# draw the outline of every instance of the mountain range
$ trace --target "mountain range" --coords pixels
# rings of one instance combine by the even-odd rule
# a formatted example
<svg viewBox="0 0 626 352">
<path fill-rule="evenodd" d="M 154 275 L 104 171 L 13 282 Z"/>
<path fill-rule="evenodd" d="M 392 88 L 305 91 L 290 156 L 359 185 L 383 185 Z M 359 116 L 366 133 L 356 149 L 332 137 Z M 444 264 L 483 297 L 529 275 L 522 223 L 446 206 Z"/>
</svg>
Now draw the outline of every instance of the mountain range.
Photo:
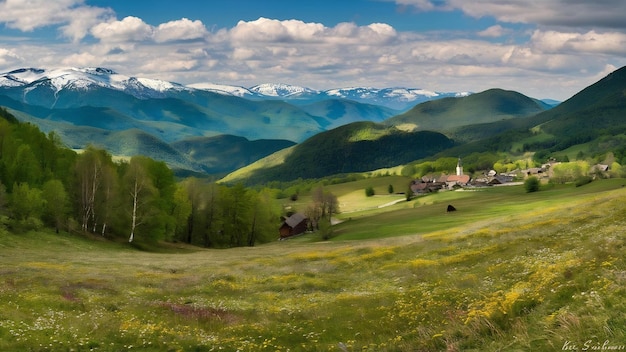
<svg viewBox="0 0 626 352">
<path fill-rule="evenodd" d="M 107 68 L 69 68 L 48 70 L 35 68 L 23 68 L 0 74 L 0 106 L 6 107 L 22 120 L 37 125 L 45 132 L 55 131 L 69 147 L 79 149 L 91 144 L 123 156 L 141 154 L 166 161 L 174 168 L 207 173 L 220 173 L 232 171 L 236 167 L 328 130 L 357 121 L 381 122 L 420 102 L 450 96 L 464 96 L 470 93 L 440 93 L 418 89 L 396 88 L 379 89 L 371 88 L 346 88 L 323 91 L 283 84 L 263 84 L 248 88 L 214 84 L 198 84 L 186 86 L 166 81 L 121 75 Z M 220 155 L 218 146 L 223 145 L 218 136 L 241 137 L 251 144 L 241 148 L 241 153 Z M 197 158 L 203 153 L 191 153 L 180 146 L 198 145 L 201 140 L 205 148 L 216 152 L 212 158 Z M 250 155 L 249 147 L 253 145 L 263 145 Z"/>
<path fill-rule="evenodd" d="M 406 157 L 417 159 L 420 152 L 425 151 L 429 158 L 458 157 L 484 158 L 487 154 L 497 157 L 527 157 L 525 153 L 530 152 L 536 161 L 545 162 L 550 158 L 568 160 L 587 155 L 598 160 L 616 160 L 623 166 L 626 162 L 626 67 L 622 67 L 555 107 L 511 91 L 492 89 L 461 98 L 440 100 L 419 104 L 404 114 L 388 119 L 382 123 L 353 123 L 331 131 L 322 132 L 304 142 L 269 156 L 226 176 L 222 181 L 260 183 L 272 180 L 290 181 L 299 178 L 318 177 L 322 167 L 326 176 L 350 172 L 369 171 L 406 164 Z M 410 131 L 406 141 L 400 131 Z M 419 132 L 428 132 L 427 143 Z M 314 164 L 312 157 L 324 162 Z"/>
</svg>

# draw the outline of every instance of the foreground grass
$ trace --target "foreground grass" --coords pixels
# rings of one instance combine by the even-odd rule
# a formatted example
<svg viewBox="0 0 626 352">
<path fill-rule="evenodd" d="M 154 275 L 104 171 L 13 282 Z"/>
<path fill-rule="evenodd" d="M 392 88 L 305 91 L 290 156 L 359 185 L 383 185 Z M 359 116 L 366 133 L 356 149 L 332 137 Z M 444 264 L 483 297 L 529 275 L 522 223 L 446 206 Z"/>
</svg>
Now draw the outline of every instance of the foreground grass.
<svg viewBox="0 0 626 352">
<path fill-rule="evenodd" d="M 614 187 L 607 192 L 600 183 L 587 190 L 558 189 L 543 203 L 515 207 L 510 203 L 502 213 L 465 222 L 459 227 L 452 223 L 420 234 L 369 240 L 308 243 L 287 240 L 255 248 L 155 254 L 138 251 L 121 245 L 61 235 L 37 233 L 19 235 L 0 233 L 0 350 L 62 351 L 71 350 L 116 351 L 120 350 L 249 351 L 443 351 L 557 351 L 571 347 L 626 346 L 626 264 L 623 257 L 626 228 L 626 189 Z M 380 231 L 386 231 L 384 222 L 377 224 Z"/>
</svg>

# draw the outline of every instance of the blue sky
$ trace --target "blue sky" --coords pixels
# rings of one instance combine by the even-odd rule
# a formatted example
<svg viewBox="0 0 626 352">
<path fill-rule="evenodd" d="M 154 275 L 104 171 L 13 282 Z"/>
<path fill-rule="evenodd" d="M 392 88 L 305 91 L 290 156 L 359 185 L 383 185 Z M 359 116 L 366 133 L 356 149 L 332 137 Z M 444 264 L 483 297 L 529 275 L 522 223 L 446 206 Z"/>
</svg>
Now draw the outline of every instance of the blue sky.
<svg viewBox="0 0 626 352">
<path fill-rule="evenodd" d="M 386 87 L 399 86 L 440 91 L 480 91 L 494 87 L 515 90 L 533 97 L 564 100 L 626 63 L 626 2 L 619 0 L 583 1 L 561 0 L 333 0 L 298 1 L 288 0 L 177 0 L 0 0 L 0 73 L 23 67 L 51 68 L 96 66 L 110 68 L 122 74 L 173 81 L 184 84 L 215 83 L 249 87 L 261 83 L 284 83 L 322 89 L 356 86 Z"/>
</svg>

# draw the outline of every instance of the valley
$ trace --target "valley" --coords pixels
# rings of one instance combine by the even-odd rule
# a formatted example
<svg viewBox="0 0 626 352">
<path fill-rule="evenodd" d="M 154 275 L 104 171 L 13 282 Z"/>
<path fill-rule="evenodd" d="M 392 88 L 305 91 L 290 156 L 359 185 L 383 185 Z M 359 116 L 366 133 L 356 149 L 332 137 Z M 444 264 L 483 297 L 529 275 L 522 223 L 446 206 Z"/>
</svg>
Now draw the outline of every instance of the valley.
<svg viewBox="0 0 626 352">
<path fill-rule="evenodd" d="M 7 107 L 0 110 L 0 269 L 2 273 L 0 327 L 0 350 L 58 351 L 63 350 L 235 350 L 442 351 L 560 350 L 564 346 L 609 345 L 619 349 L 626 344 L 624 312 L 624 232 L 626 159 L 623 91 L 626 87 L 626 71 L 623 67 L 554 108 L 511 91 L 494 89 L 466 96 L 421 103 L 403 114 L 385 118 L 373 112 L 383 110 L 351 102 L 320 102 L 300 105 L 272 99 L 267 103 L 231 96 L 219 109 L 195 95 L 196 102 L 164 97 L 141 98 L 110 89 L 83 92 L 85 101 L 96 101 L 102 92 L 129 102 L 123 109 L 70 105 L 72 99 L 55 96 L 54 104 L 70 104 L 64 107 L 38 106 L 0 94 Z M 280 223 L 297 212 L 309 220 L 308 231 L 278 242 Z M 220 126 L 250 128 L 267 133 L 267 139 L 249 139 L 240 135 L 206 132 Z M 110 145 L 105 149 L 92 145 L 74 151 L 65 144 L 72 138 Z M 311 135 L 298 141 L 272 137 L 275 130 L 290 136 L 302 127 Z M 413 193 L 409 186 L 438 180 L 441 187 Z M 495 180 L 497 175 L 509 179 L 510 186 L 488 186 L 478 179 Z M 265 129 L 236 118 L 265 115 Z M 343 111 L 369 115 L 373 120 L 352 121 Z M 298 123 L 305 108 L 314 118 Z M 526 181 L 535 180 L 538 187 L 530 189 Z M 45 98 L 42 87 L 31 90 Z M 185 128 L 197 135 L 186 136 Z M 231 110 L 242 115 L 225 115 Z"/>
</svg>

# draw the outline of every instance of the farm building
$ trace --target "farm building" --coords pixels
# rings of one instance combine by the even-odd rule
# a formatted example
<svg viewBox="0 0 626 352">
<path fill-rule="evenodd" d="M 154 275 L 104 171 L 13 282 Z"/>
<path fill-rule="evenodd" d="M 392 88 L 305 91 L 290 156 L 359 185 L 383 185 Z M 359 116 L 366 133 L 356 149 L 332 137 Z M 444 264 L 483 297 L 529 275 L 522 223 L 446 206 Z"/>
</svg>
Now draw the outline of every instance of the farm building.
<svg viewBox="0 0 626 352">
<path fill-rule="evenodd" d="M 282 239 L 304 233 L 307 229 L 307 225 L 308 221 L 307 217 L 301 213 L 295 213 L 284 220 L 279 230 L 280 238 Z"/>
</svg>

